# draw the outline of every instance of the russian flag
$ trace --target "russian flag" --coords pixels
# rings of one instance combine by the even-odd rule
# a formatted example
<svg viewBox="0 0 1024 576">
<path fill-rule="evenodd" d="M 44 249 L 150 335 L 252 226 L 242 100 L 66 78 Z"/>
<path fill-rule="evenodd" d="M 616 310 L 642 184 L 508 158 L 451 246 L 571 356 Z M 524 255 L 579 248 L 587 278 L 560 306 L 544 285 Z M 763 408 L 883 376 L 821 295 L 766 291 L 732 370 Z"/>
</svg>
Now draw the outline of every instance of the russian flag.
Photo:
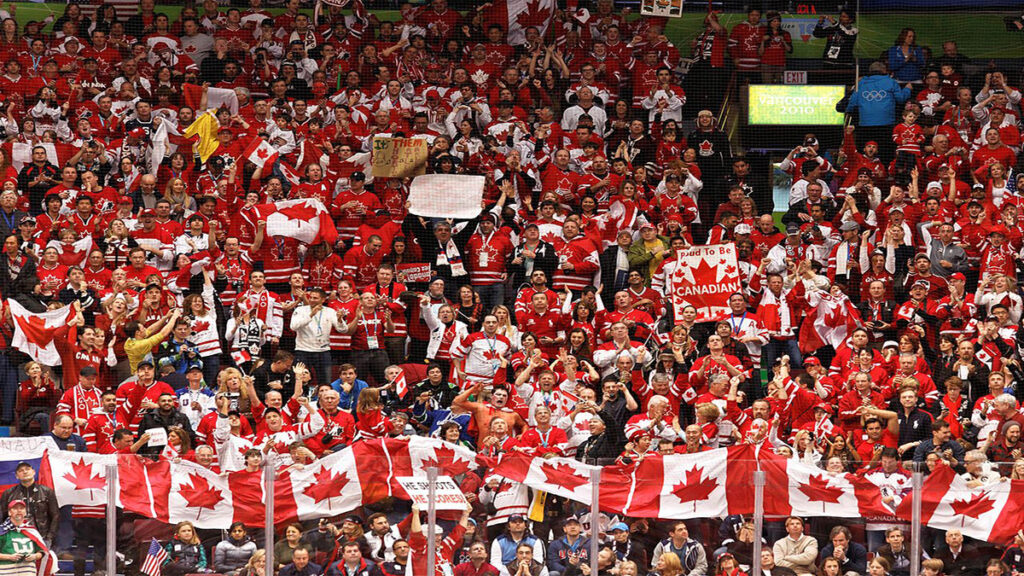
<svg viewBox="0 0 1024 576">
<path fill-rule="evenodd" d="M 18 483 L 15 472 L 19 462 L 28 462 L 36 472 L 38 478 L 42 457 L 47 447 L 52 446 L 50 439 L 45 437 L 27 437 L 23 438 L 0 438 L 0 492 Z"/>
</svg>

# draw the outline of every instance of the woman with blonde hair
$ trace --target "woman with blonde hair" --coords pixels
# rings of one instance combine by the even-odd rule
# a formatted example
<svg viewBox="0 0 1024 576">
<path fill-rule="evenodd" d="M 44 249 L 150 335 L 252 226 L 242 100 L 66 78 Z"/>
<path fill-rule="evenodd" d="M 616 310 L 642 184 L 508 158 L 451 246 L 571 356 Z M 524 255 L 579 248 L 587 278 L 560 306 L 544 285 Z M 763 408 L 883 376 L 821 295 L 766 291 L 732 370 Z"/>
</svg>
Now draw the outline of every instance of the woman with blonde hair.
<svg viewBox="0 0 1024 576">
<path fill-rule="evenodd" d="M 682 576 L 684 573 L 681 562 L 677 554 L 670 552 L 664 552 L 658 559 L 655 566 L 655 570 L 650 573 L 649 576 Z"/>
<path fill-rule="evenodd" d="M 57 384 L 51 377 L 49 369 L 38 362 L 32 361 L 25 365 L 25 371 L 29 378 L 21 382 L 18 395 L 18 408 L 16 413 L 20 414 L 19 423 L 19 431 L 26 433 L 38 426 L 39 430 L 33 434 L 44 434 L 50 431 L 50 414 L 56 407 L 61 395 Z"/>
<path fill-rule="evenodd" d="M 511 352 L 517 352 L 520 346 L 520 331 L 511 321 L 511 314 L 508 307 L 504 305 L 498 305 L 493 308 L 491 313 L 497 318 L 498 322 L 497 333 L 502 335 L 510 340 L 512 347 Z"/>
<path fill-rule="evenodd" d="M 238 576 L 264 576 L 266 572 L 266 551 L 263 549 L 259 549 L 254 552 L 245 566 L 238 572 Z"/>
<path fill-rule="evenodd" d="M 988 316 L 991 312 L 992 308 L 999 304 L 1006 306 L 1010 314 L 1010 321 L 1014 324 L 1019 324 L 1024 308 L 1024 304 L 1016 288 L 1016 282 L 1012 277 L 1002 274 L 993 274 L 984 278 L 979 282 L 977 291 L 975 295 L 975 302 L 978 307 L 984 310 L 983 316 Z"/>
<path fill-rule="evenodd" d="M 182 221 L 189 216 L 197 211 L 197 206 L 194 198 L 188 194 L 188 189 L 186 181 L 179 177 L 172 177 L 168 182 L 164 192 L 163 198 L 172 204 L 171 217 L 175 220 Z"/>
<path fill-rule="evenodd" d="M 230 367 L 222 369 L 217 378 L 217 383 L 218 387 L 217 394 L 225 394 L 230 402 L 230 406 L 229 410 L 236 410 L 243 414 L 249 412 L 250 406 L 247 396 L 242 393 L 244 388 L 244 377 L 241 371 L 236 368 Z"/>
</svg>

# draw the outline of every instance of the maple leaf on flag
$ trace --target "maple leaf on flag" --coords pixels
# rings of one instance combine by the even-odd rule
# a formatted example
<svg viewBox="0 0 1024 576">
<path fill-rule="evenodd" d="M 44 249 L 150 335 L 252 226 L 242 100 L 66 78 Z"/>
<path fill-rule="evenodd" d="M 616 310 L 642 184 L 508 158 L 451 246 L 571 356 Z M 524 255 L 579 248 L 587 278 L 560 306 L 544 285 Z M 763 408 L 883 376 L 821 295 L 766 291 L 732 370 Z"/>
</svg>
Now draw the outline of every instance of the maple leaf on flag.
<svg viewBox="0 0 1024 576">
<path fill-rule="evenodd" d="M 301 202 L 290 206 L 284 207 L 279 209 L 278 212 L 292 219 L 301 220 L 311 220 L 317 216 L 319 212 L 313 203 L 309 202 Z"/>
<path fill-rule="evenodd" d="M 213 510 L 222 499 L 222 495 L 221 491 L 210 486 L 206 478 L 194 473 L 189 473 L 188 478 L 189 484 L 182 484 L 178 489 L 178 494 L 185 499 L 187 508 L 198 508 L 196 519 L 198 521 L 203 508 L 207 508 Z"/>
<path fill-rule="evenodd" d="M 961 515 L 961 526 L 964 526 L 967 517 L 978 519 L 982 515 L 994 509 L 995 501 L 990 498 L 987 494 L 980 493 L 976 493 L 968 500 L 956 499 L 949 504 L 956 514 Z"/>
<path fill-rule="evenodd" d="M 541 0 L 530 0 L 526 5 L 526 9 L 520 12 L 516 17 L 516 21 L 524 30 L 532 26 L 536 27 L 543 30 L 548 21 L 551 16 L 551 11 L 546 8 L 541 8 Z"/>
<path fill-rule="evenodd" d="M 335 474 L 333 470 L 325 467 L 314 475 L 315 482 L 306 487 L 303 491 L 303 494 L 310 497 L 318 504 L 326 499 L 328 510 L 331 510 L 331 498 L 340 497 L 344 488 L 350 481 L 347 477 L 347 473 L 343 473 L 339 475 Z"/>
<path fill-rule="evenodd" d="M 567 489 L 573 491 L 578 487 L 589 482 L 589 478 L 578 475 L 576 469 L 570 465 L 563 463 L 551 464 L 545 463 L 540 466 L 541 472 L 545 473 L 546 481 L 548 482 Z"/>
<path fill-rule="evenodd" d="M 437 467 L 441 469 L 445 475 L 453 476 L 469 471 L 469 462 L 456 458 L 456 454 L 454 450 L 445 446 L 434 447 L 434 457 L 428 460 L 424 460 L 421 464 L 423 468 Z"/>
<path fill-rule="evenodd" d="M 702 478 L 704 470 L 695 466 L 692 469 L 685 472 L 685 480 L 674 486 L 672 490 L 681 503 L 685 503 L 689 502 L 693 503 L 695 510 L 698 502 L 708 499 L 711 493 L 718 487 L 718 483 L 711 477 Z"/>
<path fill-rule="evenodd" d="M 829 485 L 829 480 L 825 479 L 821 474 L 817 476 L 809 476 L 808 484 L 802 484 L 797 488 L 807 497 L 809 501 L 817 501 L 822 502 L 822 507 L 824 511 L 825 503 L 838 503 L 840 498 L 844 492 L 842 488 L 834 487 Z"/>
<path fill-rule="evenodd" d="M 261 159 L 265 159 L 269 156 L 269 152 L 264 148 L 262 147 L 258 147 L 255 152 L 257 157 Z"/>
<path fill-rule="evenodd" d="M 91 464 L 85 462 L 84 456 L 77 462 L 71 462 L 72 471 L 64 474 L 62 477 L 75 486 L 75 490 L 90 490 L 90 498 L 92 498 L 92 489 L 104 489 L 106 486 L 106 479 L 95 473 Z"/>
<path fill-rule="evenodd" d="M 833 327 L 837 327 L 842 326 L 845 322 L 843 315 L 844 308 L 840 303 L 839 305 L 829 306 L 829 308 L 824 319 L 824 323 L 828 326 Z"/>
</svg>

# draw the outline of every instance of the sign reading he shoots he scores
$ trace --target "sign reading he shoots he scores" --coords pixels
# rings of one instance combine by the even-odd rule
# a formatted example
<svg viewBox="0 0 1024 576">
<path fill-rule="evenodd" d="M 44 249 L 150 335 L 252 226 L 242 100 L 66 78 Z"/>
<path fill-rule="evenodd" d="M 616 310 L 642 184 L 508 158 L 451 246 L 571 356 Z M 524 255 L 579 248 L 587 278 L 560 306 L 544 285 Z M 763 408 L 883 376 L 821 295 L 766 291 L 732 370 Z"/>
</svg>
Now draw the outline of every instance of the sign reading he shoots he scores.
<svg viewBox="0 0 1024 576">
<path fill-rule="evenodd" d="M 468 502 L 458 484 L 453 481 L 449 476 L 438 476 L 435 483 L 435 510 L 465 510 Z M 429 504 L 429 481 L 421 477 L 395 477 L 400 485 L 405 489 L 413 503 L 418 505 L 421 510 L 426 510 Z"/>
<path fill-rule="evenodd" d="M 688 305 L 693 305 L 697 310 L 697 322 L 714 321 L 729 312 L 728 300 L 731 295 L 742 290 L 735 245 L 726 245 L 697 246 L 677 251 L 674 265 L 667 275 L 666 281 L 672 298 L 674 317 L 677 322 L 682 318 L 682 309 Z"/>
<path fill-rule="evenodd" d="M 835 110 L 835 105 L 846 95 L 844 86 L 819 85 L 750 85 L 748 95 L 749 125 L 843 125 L 845 115 Z"/>
</svg>

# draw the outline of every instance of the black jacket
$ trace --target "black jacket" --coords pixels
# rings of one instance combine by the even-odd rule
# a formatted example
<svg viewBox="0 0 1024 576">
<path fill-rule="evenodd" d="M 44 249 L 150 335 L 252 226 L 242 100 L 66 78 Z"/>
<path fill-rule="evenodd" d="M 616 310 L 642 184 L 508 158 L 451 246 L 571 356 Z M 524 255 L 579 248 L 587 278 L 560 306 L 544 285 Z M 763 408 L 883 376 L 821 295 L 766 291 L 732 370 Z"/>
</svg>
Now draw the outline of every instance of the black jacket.
<svg viewBox="0 0 1024 576">
<path fill-rule="evenodd" d="M 162 428 L 167 430 L 171 427 L 176 426 L 183 428 L 189 435 L 194 446 L 195 438 L 190 422 L 186 416 L 176 409 L 172 410 L 169 415 L 162 415 L 158 409 L 151 411 L 143 416 L 139 425 L 138 432 L 140 436 L 150 429 L 155 428 Z M 161 447 L 155 447 L 145 446 L 139 452 L 147 455 L 159 454 L 162 449 Z"/>
<path fill-rule="evenodd" d="M 425 226 L 421 223 L 418 216 L 410 214 L 406 219 L 403 228 L 414 235 L 420 245 L 422 261 L 431 264 L 435 275 L 445 280 L 447 294 L 452 277 L 452 270 L 450 265 L 436 266 L 438 253 L 443 249 L 429 225 Z M 471 236 L 475 233 L 479 217 L 466 221 L 463 228 L 457 233 L 452 232 L 452 239 L 458 249 L 467 273 L 461 278 L 469 279 L 468 272 L 469 255 L 464 252 L 466 244 Z"/>
<path fill-rule="evenodd" d="M 9 502 L 18 499 L 26 501 L 27 510 L 27 519 L 39 532 L 47 543 L 52 545 L 57 533 L 60 512 L 54 490 L 35 482 L 30 486 L 25 487 L 19 483 L 5 490 L 0 497 L 0 521 L 7 519 Z"/>
<path fill-rule="evenodd" d="M 601 293 L 602 300 L 608 303 L 612 302 L 616 289 L 620 290 L 624 290 L 628 288 L 628 284 L 625 284 L 625 279 L 623 279 L 624 286 L 615 286 L 617 261 L 619 246 L 616 244 L 607 248 L 600 254 L 599 259 L 603 289 Z M 626 276 L 628 276 L 629 266 Z"/>
<path fill-rule="evenodd" d="M 544 271 L 550 285 L 558 263 L 558 257 L 553 246 L 549 243 L 541 241 L 535 251 L 536 257 L 534 260 L 533 270 L 540 270 Z M 523 258 L 523 245 L 521 244 L 514 249 L 508 269 L 512 280 L 512 286 L 517 289 L 525 283 L 529 283 L 530 279 L 526 273 L 525 263 L 517 264 L 511 262 L 518 258 Z"/>
<path fill-rule="evenodd" d="M 597 436 L 591 436 L 576 448 L 576 458 L 584 463 L 593 464 L 597 464 L 596 460 L 604 458 L 613 459 L 617 456 L 618 452 L 609 437 L 608 431 Z"/>
<path fill-rule="evenodd" d="M 11 298 L 31 292 L 37 280 L 36 272 L 37 268 L 35 261 L 31 258 L 27 257 L 20 271 L 14 272 L 10 267 L 9 258 L 5 255 L 0 255 L 0 295 L 6 298 Z"/>
</svg>

